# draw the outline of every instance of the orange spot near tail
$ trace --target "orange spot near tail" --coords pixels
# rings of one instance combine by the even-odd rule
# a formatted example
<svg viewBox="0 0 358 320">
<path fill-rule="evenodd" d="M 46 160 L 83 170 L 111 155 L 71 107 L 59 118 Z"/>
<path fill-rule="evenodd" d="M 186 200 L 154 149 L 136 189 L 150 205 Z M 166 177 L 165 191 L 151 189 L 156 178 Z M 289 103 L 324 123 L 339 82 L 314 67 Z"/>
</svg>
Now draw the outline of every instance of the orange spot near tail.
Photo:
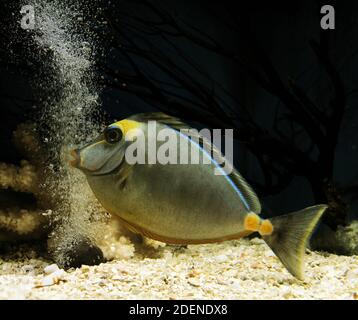
<svg viewBox="0 0 358 320">
<path fill-rule="evenodd" d="M 260 235 L 263 236 L 269 235 L 272 234 L 274 228 L 272 224 L 269 220 L 263 220 L 260 226 L 259 231 Z"/>
<path fill-rule="evenodd" d="M 244 226 L 245 230 L 254 231 L 258 231 L 260 228 L 260 217 L 254 213 L 249 213 L 245 218 L 244 222 Z"/>
</svg>

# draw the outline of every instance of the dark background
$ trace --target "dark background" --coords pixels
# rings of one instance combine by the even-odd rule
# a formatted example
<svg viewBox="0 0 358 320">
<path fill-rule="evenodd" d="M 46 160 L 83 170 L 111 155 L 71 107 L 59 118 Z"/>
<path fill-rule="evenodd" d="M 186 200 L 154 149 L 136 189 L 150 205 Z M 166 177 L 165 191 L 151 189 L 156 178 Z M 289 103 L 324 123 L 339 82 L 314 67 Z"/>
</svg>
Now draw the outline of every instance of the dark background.
<svg viewBox="0 0 358 320">
<path fill-rule="evenodd" d="M 235 130 L 235 165 L 253 186 L 262 201 L 265 215 L 273 215 L 287 213 L 317 203 L 329 203 L 330 209 L 323 221 L 333 229 L 357 217 L 358 183 L 358 54 L 358 1 L 297 1 L 293 2 L 251 1 L 238 4 L 231 1 L 134 1 L 108 1 L 99 1 L 92 9 L 96 14 L 87 13 L 84 26 L 96 33 L 104 52 L 95 63 L 99 85 L 103 86 L 101 97 L 103 110 L 107 112 L 107 120 L 119 119 L 138 112 L 160 110 L 179 117 L 199 127 L 231 128 Z M 11 143 L 11 134 L 18 124 L 28 119 L 35 120 L 42 104 L 33 97 L 34 79 L 38 69 L 46 64 L 46 58 L 37 53 L 28 35 L 20 30 L 12 14 L 20 5 L 16 2 L 2 2 L 0 65 L 0 162 L 17 163 L 21 158 Z M 326 4 L 334 5 L 336 13 L 336 30 L 322 30 L 320 26 L 320 7 Z"/>
</svg>

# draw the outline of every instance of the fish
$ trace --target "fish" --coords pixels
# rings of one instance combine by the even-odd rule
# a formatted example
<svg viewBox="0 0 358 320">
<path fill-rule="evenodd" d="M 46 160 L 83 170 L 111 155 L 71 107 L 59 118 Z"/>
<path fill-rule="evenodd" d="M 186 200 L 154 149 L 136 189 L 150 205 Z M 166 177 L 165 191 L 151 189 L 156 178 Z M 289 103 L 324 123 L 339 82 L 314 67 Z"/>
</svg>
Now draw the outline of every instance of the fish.
<svg viewBox="0 0 358 320">
<path fill-rule="evenodd" d="M 83 172 L 96 198 L 107 211 L 118 218 L 125 227 L 136 233 L 165 243 L 182 245 L 214 243 L 246 237 L 254 233 L 260 235 L 290 273 L 298 279 L 304 280 L 304 263 L 305 247 L 327 206 L 323 204 L 311 206 L 299 211 L 266 219 L 261 215 L 261 204 L 255 192 L 242 175 L 235 168 L 228 174 L 213 175 L 213 169 L 220 169 L 222 161 L 226 159 L 215 145 L 200 135 L 194 138 L 182 131 L 191 127 L 178 118 L 159 112 L 137 114 L 109 125 L 96 139 L 82 147 L 71 151 L 73 158 L 71 165 Z M 155 137 L 149 137 L 148 127 L 151 122 L 155 124 L 157 130 L 168 129 L 195 149 L 208 161 L 195 164 L 133 163 L 126 162 L 126 153 L 136 139 L 126 139 L 135 132 L 142 132 L 147 142 Z M 160 142 L 156 147 L 158 149 L 164 142 Z M 148 157 L 148 150 L 143 151 Z"/>
</svg>

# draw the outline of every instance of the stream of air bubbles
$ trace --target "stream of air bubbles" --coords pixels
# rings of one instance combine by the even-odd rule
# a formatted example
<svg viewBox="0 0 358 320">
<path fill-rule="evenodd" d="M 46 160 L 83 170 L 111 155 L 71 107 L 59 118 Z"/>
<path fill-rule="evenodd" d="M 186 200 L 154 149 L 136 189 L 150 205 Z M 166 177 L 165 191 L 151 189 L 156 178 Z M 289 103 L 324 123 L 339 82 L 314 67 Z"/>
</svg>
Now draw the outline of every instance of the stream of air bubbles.
<svg viewBox="0 0 358 320">
<path fill-rule="evenodd" d="M 45 187 L 54 194 L 58 202 L 53 212 L 53 220 L 56 226 L 50 237 L 49 246 L 57 262 L 62 265 L 66 264 L 66 252 L 85 236 L 95 243 L 107 242 L 101 247 L 108 259 L 118 256 L 123 256 L 123 246 L 128 245 L 130 255 L 133 251 L 132 246 L 120 238 L 120 246 L 116 246 L 114 237 L 106 240 L 108 233 L 104 219 L 106 214 L 92 194 L 85 177 L 80 171 L 70 167 L 68 163 L 70 149 L 94 138 L 101 130 L 101 125 L 93 121 L 93 117 L 100 108 L 99 95 L 100 89 L 96 83 L 96 76 L 94 70 L 93 62 L 99 52 L 95 35 L 83 25 L 85 12 L 92 3 L 88 1 L 81 3 L 81 1 L 62 1 L 32 0 L 26 2 L 34 7 L 36 20 L 36 30 L 34 39 L 40 51 L 44 51 L 50 58 L 43 66 L 48 76 L 38 78 L 35 85 L 40 92 L 48 92 L 48 97 L 42 100 L 40 126 L 46 127 L 47 134 L 44 142 L 54 156 L 56 164 L 49 163 L 50 176 Z M 109 243 L 110 251 L 107 249 Z"/>
</svg>

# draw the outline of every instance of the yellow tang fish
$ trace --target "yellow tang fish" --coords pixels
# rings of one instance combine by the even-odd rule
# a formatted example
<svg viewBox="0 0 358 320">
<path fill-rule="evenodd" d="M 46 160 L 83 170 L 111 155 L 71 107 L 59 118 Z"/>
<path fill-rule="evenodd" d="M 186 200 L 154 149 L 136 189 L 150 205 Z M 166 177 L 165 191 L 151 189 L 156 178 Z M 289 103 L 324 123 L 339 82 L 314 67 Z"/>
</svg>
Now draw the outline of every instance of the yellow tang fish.
<svg viewBox="0 0 358 320">
<path fill-rule="evenodd" d="M 229 175 L 215 175 L 213 170 L 220 167 L 216 157 L 205 151 L 201 145 L 178 130 L 189 127 L 178 119 L 159 113 L 147 113 L 136 115 L 108 126 L 97 139 L 80 149 L 71 151 L 74 158 L 72 165 L 83 171 L 95 195 L 106 210 L 120 219 L 131 230 L 153 239 L 172 244 L 200 244 L 217 242 L 244 237 L 257 231 L 291 274 L 299 279 L 303 279 L 303 260 L 306 244 L 327 205 L 318 205 L 285 215 L 267 219 L 260 218 L 261 206 L 255 192 L 235 168 Z M 127 148 L 134 142 L 124 138 L 139 129 L 148 141 L 148 128 L 150 119 L 155 121 L 157 131 L 163 129 L 173 130 L 181 139 L 186 138 L 191 147 L 198 150 L 207 161 L 199 164 L 163 164 L 157 163 L 129 164 L 125 156 Z M 224 157 L 212 144 L 210 149 L 218 156 Z M 147 157 L 148 150 L 144 150 Z M 157 144 L 158 149 L 162 142 Z"/>
</svg>

